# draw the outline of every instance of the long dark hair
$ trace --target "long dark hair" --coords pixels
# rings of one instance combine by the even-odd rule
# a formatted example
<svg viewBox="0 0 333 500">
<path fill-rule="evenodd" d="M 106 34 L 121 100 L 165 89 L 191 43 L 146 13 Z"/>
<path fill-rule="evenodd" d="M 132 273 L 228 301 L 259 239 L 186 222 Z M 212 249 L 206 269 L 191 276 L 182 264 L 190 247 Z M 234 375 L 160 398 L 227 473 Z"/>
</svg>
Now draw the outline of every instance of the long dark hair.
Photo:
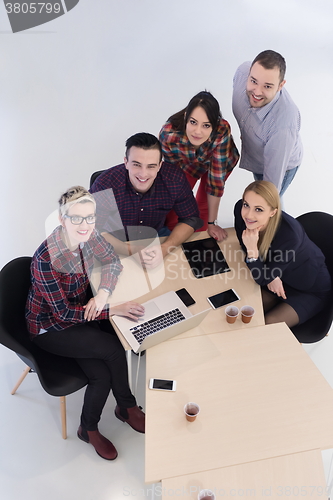
<svg viewBox="0 0 333 500">
<path fill-rule="evenodd" d="M 178 131 L 185 131 L 187 123 L 193 111 L 197 107 L 202 107 L 206 113 L 209 121 L 212 126 L 212 134 L 216 131 L 219 125 L 220 121 L 222 117 L 219 104 L 215 97 L 209 92 L 205 91 L 201 91 L 191 99 L 186 108 L 185 108 L 180 111 L 169 117 L 168 121 L 171 122 L 173 128 Z"/>
</svg>

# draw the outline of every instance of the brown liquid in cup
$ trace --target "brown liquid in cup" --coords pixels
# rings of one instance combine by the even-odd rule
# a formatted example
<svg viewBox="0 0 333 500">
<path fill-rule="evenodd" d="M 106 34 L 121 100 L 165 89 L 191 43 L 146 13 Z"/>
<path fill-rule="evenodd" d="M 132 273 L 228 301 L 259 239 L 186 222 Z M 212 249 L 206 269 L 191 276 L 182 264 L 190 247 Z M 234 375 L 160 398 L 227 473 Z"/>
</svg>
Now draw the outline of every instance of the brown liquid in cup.
<svg viewBox="0 0 333 500">
<path fill-rule="evenodd" d="M 199 412 L 199 408 L 198 410 L 197 407 L 193 405 L 188 405 L 188 407 L 186 409 L 184 408 L 186 418 L 189 422 L 193 422 L 196 418 Z"/>
<path fill-rule="evenodd" d="M 196 418 L 197 415 L 193 415 L 191 416 L 187 414 L 186 413 L 186 418 L 189 422 L 193 422 Z"/>
<path fill-rule="evenodd" d="M 246 308 L 246 307 L 241 310 L 241 318 L 243 323 L 248 323 L 251 321 L 254 314 L 254 310 L 251 308 Z"/>
<path fill-rule="evenodd" d="M 238 316 L 239 312 L 238 308 L 234 307 L 228 307 L 225 312 L 226 316 L 226 319 L 229 324 L 234 324 Z"/>
</svg>

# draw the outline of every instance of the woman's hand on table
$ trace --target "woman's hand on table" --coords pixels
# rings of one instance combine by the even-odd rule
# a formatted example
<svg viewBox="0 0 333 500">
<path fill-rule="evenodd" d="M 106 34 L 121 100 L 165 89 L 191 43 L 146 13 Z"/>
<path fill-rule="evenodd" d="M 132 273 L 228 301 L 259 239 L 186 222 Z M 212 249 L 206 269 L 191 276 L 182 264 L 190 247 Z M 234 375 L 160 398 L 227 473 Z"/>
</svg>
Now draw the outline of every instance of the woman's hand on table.
<svg viewBox="0 0 333 500">
<path fill-rule="evenodd" d="M 85 306 L 82 307 L 85 309 L 84 315 L 84 319 L 88 321 L 93 321 L 99 316 L 105 305 L 109 296 L 109 292 L 105 290 L 100 289 L 95 297 L 91 298 Z"/>
<path fill-rule="evenodd" d="M 219 226 L 220 225 L 208 224 L 207 232 L 209 236 L 213 238 L 218 241 L 221 241 L 225 240 L 228 236 L 227 231 Z"/>
<path fill-rule="evenodd" d="M 282 280 L 278 277 L 276 277 L 272 282 L 268 283 L 267 287 L 271 292 L 275 293 L 278 297 L 283 297 L 281 298 L 286 299 L 287 298 L 284 289 Z"/>
<path fill-rule="evenodd" d="M 145 311 L 144 306 L 136 302 L 130 301 L 125 303 L 124 303 L 113 306 L 110 306 L 109 311 L 111 317 L 113 315 L 124 316 L 134 320 L 138 320 L 139 317 L 143 316 Z"/>
</svg>

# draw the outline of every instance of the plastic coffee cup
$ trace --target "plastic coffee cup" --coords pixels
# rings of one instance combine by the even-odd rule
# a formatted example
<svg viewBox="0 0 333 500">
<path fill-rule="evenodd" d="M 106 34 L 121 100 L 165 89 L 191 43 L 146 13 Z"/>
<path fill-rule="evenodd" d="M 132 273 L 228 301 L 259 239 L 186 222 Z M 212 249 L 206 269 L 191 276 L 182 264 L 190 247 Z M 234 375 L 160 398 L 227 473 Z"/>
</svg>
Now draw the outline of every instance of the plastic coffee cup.
<svg viewBox="0 0 333 500">
<path fill-rule="evenodd" d="M 239 314 L 239 309 L 235 306 L 228 306 L 225 310 L 226 318 L 227 322 L 231 324 L 235 322 Z"/>
<path fill-rule="evenodd" d="M 255 311 L 253 307 L 246 305 L 241 308 L 241 316 L 243 323 L 249 323 L 255 313 Z"/>
<path fill-rule="evenodd" d="M 200 411 L 200 408 L 198 404 L 192 402 L 188 402 L 184 407 L 184 410 L 186 418 L 189 422 L 193 422 L 196 418 Z"/>
<path fill-rule="evenodd" d="M 213 491 L 209 489 L 203 489 L 205 490 L 201 490 L 198 495 L 198 500 L 215 500 L 215 495 Z"/>
</svg>

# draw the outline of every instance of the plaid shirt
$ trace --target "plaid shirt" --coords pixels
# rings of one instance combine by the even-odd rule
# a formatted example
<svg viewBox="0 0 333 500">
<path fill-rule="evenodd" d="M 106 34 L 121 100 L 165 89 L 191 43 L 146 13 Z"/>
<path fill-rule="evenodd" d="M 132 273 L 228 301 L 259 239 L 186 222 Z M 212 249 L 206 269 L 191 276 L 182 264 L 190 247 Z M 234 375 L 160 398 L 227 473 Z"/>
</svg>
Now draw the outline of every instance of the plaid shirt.
<svg viewBox="0 0 333 500">
<path fill-rule="evenodd" d="M 137 228 L 137 234 L 145 225 L 158 231 L 165 225 L 166 216 L 170 210 L 174 210 L 178 216 L 180 222 L 186 223 L 195 229 L 201 227 L 202 223 L 193 193 L 184 173 L 174 166 L 167 163 L 163 163 L 151 188 L 145 193 L 138 193 L 131 184 L 126 167 L 122 164 L 111 168 L 99 175 L 90 189 L 95 198 L 97 207 L 97 225 L 99 230 L 112 233 L 124 227 L 133 226 Z"/>
<path fill-rule="evenodd" d="M 62 227 L 58 226 L 53 232 L 39 247 L 32 258 L 31 271 L 31 278 L 32 284 L 30 288 L 26 305 L 26 317 L 28 328 L 32 337 L 40 333 L 40 329 L 51 330 L 61 330 L 77 324 L 85 322 L 83 305 L 87 303 L 86 293 L 89 286 L 89 282 L 95 258 L 102 264 L 100 287 L 107 290 L 111 293 L 115 288 L 122 266 L 118 257 L 115 253 L 113 247 L 95 230 L 89 240 L 80 247 L 77 252 L 71 252 L 62 241 L 61 236 Z M 107 305 L 100 314 L 97 319 L 108 319 L 109 313 Z"/>
<path fill-rule="evenodd" d="M 166 122 L 160 132 L 159 138 L 162 146 L 163 153 L 165 160 L 178 166 L 194 178 L 201 178 L 208 170 L 208 177 L 206 190 L 208 194 L 218 197 L 223 196 L 225 182 L 235 166 L 239 158 L 239 154 L 232 137 L 229 123 L 222 119 L 216 132 L 202 145 L 196 149 L 190 142 L 184 132 L 174 130 L 170 122 Z"/>
</svg>

